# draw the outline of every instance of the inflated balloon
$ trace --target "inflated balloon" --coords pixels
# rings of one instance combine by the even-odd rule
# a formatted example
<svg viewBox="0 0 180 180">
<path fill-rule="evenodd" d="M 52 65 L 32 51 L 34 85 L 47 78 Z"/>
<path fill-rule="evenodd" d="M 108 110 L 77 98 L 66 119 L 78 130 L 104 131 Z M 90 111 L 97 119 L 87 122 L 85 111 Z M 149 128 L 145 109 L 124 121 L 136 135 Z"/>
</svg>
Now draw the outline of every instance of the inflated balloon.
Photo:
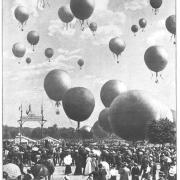
<svg viewBox="0 0 180 180">
<path fill-rule="evenodd" d="M 166 20 L 166 23 L 165 24 L 167 29 L 174 37 L 175 40 L 176 32 L 176 16 L 174 15 L 169 16 Z"/>
<path fill-rule="evenodd" d="M 139 20 L 139 25 L 141 29 L 142 27 L 142 31 L 144 31 L 145 26 L 146 28 L 147 23 L 146 19 L 142 18 Z"/>
<path fill-rule="evenodd" d="M 109 134 L 105 131 L 102 129 L 102 126 L 101 128 L 98 121 L 96 121 L 91 129 L 91 132 L 94 134 L 92 135 L 99 138 L 103 138 L 108 136 Z"/>
<path fill-rule="evenodd" d="M 29 64 L 31 63 L 31 58 L 27 57 L 29 58 L 26 58 L 26 63 Z"/>
<path fill-rule="evenodd" d="M 15 43 L 12 48 L 12 51 L 15 57 L 20 58 L 21 58 L 25 55 L 26 51 L 26 47 L 21 43 Z"/>
<path fill-rule="evenodd" d="M 109 133 L 112 133 L 112 130 L 109 118 L 109 108 L 106 108 L 102 110 L 99 115 L 99 119 L 98 117 L 99 124 L 103 129 L 104 130 Z"/>
<path fill-rule="evenodd" d="M 45 55 L 48 59 L 50 63 L 50 61 L 51 59 L 54 54 L 54 50 L 51 48 L 46 48 L 45 51 Z"/>
<path fill-rule="evenodd" d="M 14 12 L 15 17 L 19 22 L 21 25 L 21 29 L 23 32 L 23 28 L 27 21 L 29 17 L 29 13 L 27 9 L 23 6 L 20 6 L 16 7 L 16 8 Z"/>
<path fill-rule="evenodd" d="M 113 132 L 120 137 L 126 140 L 143 140 L 147 138 L 147 130 L 150 123 L 154 120 L 160 120 L 160 114 L 158 108 L 158 106 L 161 104 L 156 102 L 158 101 L 142 91 L 135 90 L 131 90 L 121 94 L 113 101 L 110 107 L 109 112 L 110 118 L 110 122 L 112 126 Z"/>
<path fill-rule="evenodd" d="M 137 25 L 132 25 L 131 30 L 134 34 L 134 36 L 136 36 L 136 32 L 137 33 L 139 28 L 138 27 Z"/>
<path fill-rule="evenodd" d="M 71 79 L 68 73 L 65 71 L 59 69 L 55 69 L 51 71 L 46 75 L 46 76 L 44 80 L 44 88 L 48 97 L 56 102 L 56 106 L 58 107 L 64 95 L 69 88 L 71 88 Z"/>
<path fill-rule="evenodd" d="M 119 54 L 120 56 L 121 54 L 124 50 L 126 46 L 125 42 L 120 38 L 118 37 L 114 37 L 116 38 L 112 38 L 109 43 L 109 47 L 113 54 L 114 55 L 118 56 L 117 57 L 117 63 L 119 63 L 118 58 Z"/>
<path fill-rule="evenodd" d="M 95 1 L 93 0 L 71 0 L 70 3 L 70 7 L 72 12 L 77 19 L 79 19 L 81 24 L 82 30 L 84 29 L 84 21 L 88 19 L 92 14 L 94 10 L 95 6 Z"/>
<path fill-rule="evenodd" d="M 27 41 L 32 45 L 33 49 L 34 52 L 34 46 L 38 44 L 40 36 L 39 38 L 39 36 L 38 32 L 34 31 L 30 31 L 27 35 Z"/>
<path fill-rule="evenodd" d="M 76 88 L 72 88 L 67 91 L 64 96 L 62 102 L 64 110 L 67 116 L 71 119 L 78 122 L 78 130 L 79 128 L 80 122 L 84 121 L 89 118 L 94 109 L 95 105 L 95 100 L 93 94 L 87 89 L 83 87 L 74 87 Z"/>
<path fill-rule="evenodd" d="M 95 22 L 91 22 L 89 25 L 89 27 L 95 37 L 95 33 L 97 30 L 97 24 Z"/>
<path fill-rule="evenodd" d="M 82 68 L 82 67 L 84 64 L 84 60 L 83 59 L 79 59 L 78 62 L 77 62 L 80 67 L 81 70 Z"/>
<path fill-rule="evenodd" d="M 150 4 L 152 7 L 155 14 L 156 15 L 158 11 L 158 10 L 161 6 L 162 4 L 162 0 L 150 0 Z"/>
<path fill-rule="evenodd" d="M 168 62 L 168 55 L 164 48 L 160 46 L 152 46 L 148 48 L 145 53 L 144 57 L 145 63 L 150 70 L 155 72 L 156 74 L 156 81 L 154 82 L 158 83 L 158 73 L 163 70 L 166 66 Z M 161 74 L 160 77 L 162 77 Z"/>
<path fill-rule="evenodd" d="M 68 24 L 73 20 L 74 16 L 71 11 L 69 7 L 70 6 L 64 6 L 60 7 L 58 11 L 58 15 L 62 22 L 66 23 L 66 28 L 68 28 Z"/>
<path fill-rule="evenodd" d="M 114 99 L 119 95 L 122 93 L 127 91 L 127 88 L 124 83 L 118 80 L 110 80 L 108 81 L 102 86 L 100 94 L 101 99 L 105 107 L 109 107 Z"/>
</svg>

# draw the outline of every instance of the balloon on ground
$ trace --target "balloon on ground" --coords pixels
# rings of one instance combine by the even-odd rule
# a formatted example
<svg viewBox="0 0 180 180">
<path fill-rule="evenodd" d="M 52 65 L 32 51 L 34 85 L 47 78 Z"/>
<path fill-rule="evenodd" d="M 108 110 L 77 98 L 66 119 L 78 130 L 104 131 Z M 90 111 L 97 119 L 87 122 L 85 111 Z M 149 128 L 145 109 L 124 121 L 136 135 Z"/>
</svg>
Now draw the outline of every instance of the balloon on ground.
<svg viewBox="0 0 180 180">
<path fill-rule="evenodd" d="M 98 121 L 96 121 L 93 126 L 91 130 L 91 132 L 92 132 L 94 137 L 100 138 L 104 138 L 108 136 L 108 133 L 102 129 L 102 126 L 101 128 Z"/>
<path fill-rule="evenodd" d="M 110 117 L 110 121 L 112 126 L 113 132 L 120 137 L 127 140 L 143 140 L 147 138 L 146 136 L 148 126 L 150 125 L 153 120 L 158 120 L 162 119 L 163 115 L 165 119 L 165 116 L 162 112 L 166 113 L 166 107 L 163 111 L 162 109 L 163 105 L 160 102 L 153 98 L 145 92 L 137 90 L 132 90 L 121 94 L 113 101 L 110 107 L 109 113 Z"/>
<path fill-rule="evenodd" d="M 93 94 L 87 89 L 83 87 L 76 87 L 68 90 L 65 94 L 62 101 L 64 111 L 68 117 L 69 118 L 77 122 L 78 122 L 78 128 L 79 130 L 80 122 L 87 120 L 89 118 L 93 111 L 95 106 L 95 100 Z"/>
</svg>

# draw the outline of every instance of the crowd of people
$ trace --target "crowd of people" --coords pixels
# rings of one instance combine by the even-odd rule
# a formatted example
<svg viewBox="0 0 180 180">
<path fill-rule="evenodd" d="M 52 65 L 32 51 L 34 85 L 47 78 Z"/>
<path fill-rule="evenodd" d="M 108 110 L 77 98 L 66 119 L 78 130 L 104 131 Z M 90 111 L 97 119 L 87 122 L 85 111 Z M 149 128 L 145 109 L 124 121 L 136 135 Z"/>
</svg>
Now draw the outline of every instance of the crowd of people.
<svg viewBox="0 0 180 180">
<path fill-rule="evenodd" d="M 26 180 L 33 179 L 40 179 L 45 177 L 50 180 L 55 170 L 55 166 L 64 166 L 65 173 L 64 180 L 69 179 L 73 180 L 73 176 L 82 175 L 87 176 L 87 180 L 115 180 L 119 178 L 122 180 L 176 180 L 176 145 L 150 145 L 152 146 L 144 145 L 137 145 L 121 144 L 121 143 L 114 145 L 106 143 L 85 144 L 69 143 L 64 146 L 60 145 L 53 146 L 50 142 L 43 145 L 32 145 L 34 146 L 23 145 L 5 144 L 3 147 L 3 162 L 4 166 L 11 164 L 17 165 L 20 170 L 20 174 L 17 178 Z M 10 175 L 3 169 L 3 178 L 6 179 Z M 75 166 L 75 170 L 73 172 L 71 166 Z"/>
</svg>

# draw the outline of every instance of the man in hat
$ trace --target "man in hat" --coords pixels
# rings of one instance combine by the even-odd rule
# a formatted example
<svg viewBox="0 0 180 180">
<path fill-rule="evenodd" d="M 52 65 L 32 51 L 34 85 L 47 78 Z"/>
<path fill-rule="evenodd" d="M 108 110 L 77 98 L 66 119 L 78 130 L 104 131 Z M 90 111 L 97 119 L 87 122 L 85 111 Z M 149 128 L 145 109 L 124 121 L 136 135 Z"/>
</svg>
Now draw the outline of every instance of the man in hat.
<svg viewBox="0 0 180 180">
<path fill-rule="evenodd" d="M 131 172 L 132 176 L 132 180 L 139 180 L 140 172 L 140 170 L 137 163 L 134 163 L 134 167 L 133 165 Z"/>
</svg>

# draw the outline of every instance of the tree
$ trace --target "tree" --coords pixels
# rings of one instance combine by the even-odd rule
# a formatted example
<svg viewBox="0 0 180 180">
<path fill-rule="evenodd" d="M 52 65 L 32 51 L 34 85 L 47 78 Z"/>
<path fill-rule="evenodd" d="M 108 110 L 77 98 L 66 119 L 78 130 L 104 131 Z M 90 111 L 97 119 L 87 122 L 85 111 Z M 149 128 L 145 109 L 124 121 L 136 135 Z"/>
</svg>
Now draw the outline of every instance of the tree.
<svg viewBox="0 0 180 180">
<path fill-rule="evenodd" d="M 167 119 L 162 119 L 158 121 L 156 121 L 154 120 L 149 126 L 147 132 L 147 136 L 149 140 L 150 143 L 156 143 L 160 144 L 169 143 L 174 143 L 175 141 L 175 133 L 174 128 L 175 130 L 175 124 L 170 121 Z"/>
</svg>

